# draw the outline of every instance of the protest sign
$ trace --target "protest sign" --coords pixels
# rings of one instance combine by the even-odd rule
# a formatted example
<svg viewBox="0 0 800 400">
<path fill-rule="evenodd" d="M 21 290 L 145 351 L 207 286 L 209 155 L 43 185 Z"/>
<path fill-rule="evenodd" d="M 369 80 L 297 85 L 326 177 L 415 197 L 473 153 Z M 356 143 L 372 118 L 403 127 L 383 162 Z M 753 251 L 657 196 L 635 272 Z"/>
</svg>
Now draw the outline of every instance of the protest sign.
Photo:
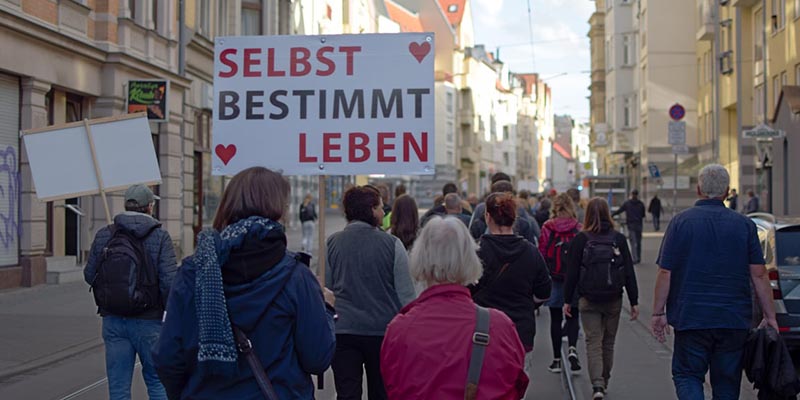
<svg viewBox="0 0 800 400">
<path fill-rule="evenodd" d="M 215 156 L 211 165 L 213 175 L 232 175 L 250 166 L 264 166 L 291 175 L 345 175 L 379 173 L 404 174 L 434 174 L 434 46 L 432 33 L 404 33 L 321 36 L 286 36 L 220 37 L 215 40 L 213 147 Z"/>
<path fill-rule="evenodd" d="M 124 189 L 133 184 L 157 184 L 162 181 L 146 113 L 134 114 L 84 121 L 24 131 L 22 136 L 30 166 L 37 197 L 41 201 L 50 201 L 95 194 L 99 194 L 105 198 L 105 193 Z M 107 218 L 111 218 L 107 210 Z"/>
</svg>

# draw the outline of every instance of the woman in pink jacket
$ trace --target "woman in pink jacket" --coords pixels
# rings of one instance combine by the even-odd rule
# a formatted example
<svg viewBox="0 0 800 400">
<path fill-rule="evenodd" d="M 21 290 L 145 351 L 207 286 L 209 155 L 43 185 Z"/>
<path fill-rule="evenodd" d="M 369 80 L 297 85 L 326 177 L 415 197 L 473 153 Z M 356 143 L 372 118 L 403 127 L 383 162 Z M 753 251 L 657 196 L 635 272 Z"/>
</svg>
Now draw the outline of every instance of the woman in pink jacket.
<svg viewBox="0 0 800 400">
<path fill-rule="evenodd" d="M 482 274 L 482 268 L 476 253 L 476 245 L 461 220 L 435 217 L 425 225 L 412 250 L 410 257 L 410 269 L 413 277 L 428 286 L 419 298 L 405 306 L 388 326 L 381 350 L 381 371 L 389 399 L 412 399 L 463 400 L 465 396 L 477 317 L 476 309 L 466 285 L 476 282 Z M 491 309 L 489 313 L 489 338 L 477 384 L 477 391 L 470 387 L 475 400 L 502 399 L 515 400 L 523 397 L 529 381 L 524 371 L 524 350 L 513 324 L 504 313 Z"/>
</svg>

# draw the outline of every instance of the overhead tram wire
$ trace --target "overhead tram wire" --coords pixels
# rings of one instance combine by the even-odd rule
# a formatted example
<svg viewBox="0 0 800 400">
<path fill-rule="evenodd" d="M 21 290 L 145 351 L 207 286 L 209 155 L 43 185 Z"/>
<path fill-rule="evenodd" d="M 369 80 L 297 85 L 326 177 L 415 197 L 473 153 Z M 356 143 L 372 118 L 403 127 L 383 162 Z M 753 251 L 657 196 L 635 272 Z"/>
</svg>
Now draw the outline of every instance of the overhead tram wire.
<svg viewBox="0 0 800 400">
<path fill-rule="evenodd" d="M 535 57 L 534 40 L 532 20 L 531 0 L 527 0 L 528 21 L 529 27 L 529 37 L 531 56 L 532 67 L 532 71 L 536 71 Z"/>
</svg>

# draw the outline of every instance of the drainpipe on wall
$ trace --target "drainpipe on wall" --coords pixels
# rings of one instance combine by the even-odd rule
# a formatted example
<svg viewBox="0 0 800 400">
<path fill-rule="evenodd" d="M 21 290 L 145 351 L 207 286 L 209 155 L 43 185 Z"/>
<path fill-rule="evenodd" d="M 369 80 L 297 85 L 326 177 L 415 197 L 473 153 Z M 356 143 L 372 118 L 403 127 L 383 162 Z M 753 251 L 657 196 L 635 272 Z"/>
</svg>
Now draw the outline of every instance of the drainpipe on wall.
<svg viewBox="0 0 800 400">
<path fill-rule="evenodd" d="M 742 22 L 741 7 L 736 7 L 735 16 L 735 21 L 736 27 L 735 38 L 736 42 L 735 57 L 736 90 L 737 108 L 737 128 L 736 132 L 737 156 L 739 161 L 738 166 L 739 185 L 741 188 L 744 175 L 742 157 L 743 159 L 742 148 L 742 140 L 741 135 L 742 129 L 742 107 L 743 103 L 742 90 L 742 28 L 741 29 Z"/>
<path fill-rule="evenodd" d="M 721 67 L 721 36 L 722 32 L 721 27 L 721 10 L 719 2 L 715 0 L 714 15 L 715 36 L 713 44 L 714 63 L 716 71 L 712 75 L 713 79 L 714 95 L 714 130 L 712 133 L 712 160 L 715 164 L 720 162 L 720 143 L 721 136 L 720 115 L 721 111 L 720 102 L 720 97 Z"/>
</svg>

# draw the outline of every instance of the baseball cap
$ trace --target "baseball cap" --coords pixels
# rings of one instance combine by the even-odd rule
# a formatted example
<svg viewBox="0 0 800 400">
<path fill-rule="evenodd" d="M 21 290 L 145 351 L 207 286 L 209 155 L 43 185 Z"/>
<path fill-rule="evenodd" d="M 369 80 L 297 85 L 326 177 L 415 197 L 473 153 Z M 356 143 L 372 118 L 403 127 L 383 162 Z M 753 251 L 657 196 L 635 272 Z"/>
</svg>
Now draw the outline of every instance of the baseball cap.
<svg viewBox="0 0 800 400">
<path fill-rule="evenodd" d="M 149 187 L 139 184 L 130 186 L 125 193 L 125 202 L 135 202 L 137 206 L 142 207 L 146 206 L 151 203 L 155 200 L 160 200 L 160 197 L 156 196 Z"/>
</svg>

